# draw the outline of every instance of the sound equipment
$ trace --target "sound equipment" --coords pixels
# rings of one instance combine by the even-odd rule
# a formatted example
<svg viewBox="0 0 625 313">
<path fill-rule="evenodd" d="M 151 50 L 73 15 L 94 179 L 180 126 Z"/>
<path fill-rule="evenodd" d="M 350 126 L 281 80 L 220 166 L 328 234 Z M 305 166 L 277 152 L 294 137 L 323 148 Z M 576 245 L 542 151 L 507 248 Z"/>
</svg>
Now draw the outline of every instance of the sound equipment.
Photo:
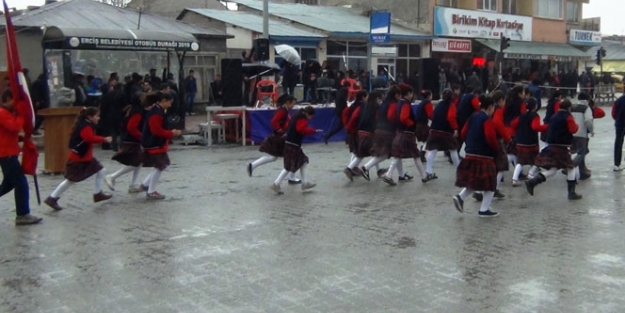
<svg viewBox="0 0 625 313">
<path fill-rule="evenodd" d="M 433 99 L 440 99 L 439 73 L 440 69 L 439 70 L 440 61 L 439 59 L 431 58 L 424 58 L 420 59 L 419 66 L 419 90 L 415 90 L 415 95 L 420 97 L 421 90 L 428 90 L 432 91 Z"/>
<path fill-rule="evenodd" d="M 255 61 L 267 61 L 269 60 L 270 48 L 269 40 L 264 38 L 254 39 L 254 57 Z"/>
<path fill-rule="evenodd" d="M 243 79 L 242 59 L 226 59 L 221 59 L 221 71 L 223 91 L 222 90 L 223 100 L 223 106 L 239 106 L 243 105 L 243 93 L 242 89 Z"/>
</svg>

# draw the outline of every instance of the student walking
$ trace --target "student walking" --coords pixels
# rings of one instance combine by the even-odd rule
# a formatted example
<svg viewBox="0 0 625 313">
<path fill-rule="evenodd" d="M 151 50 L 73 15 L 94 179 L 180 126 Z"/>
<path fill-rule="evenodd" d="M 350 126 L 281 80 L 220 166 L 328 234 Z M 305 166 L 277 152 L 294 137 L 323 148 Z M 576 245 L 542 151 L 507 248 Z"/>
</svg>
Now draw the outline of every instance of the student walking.
<svg viewBox="0 0 625 313">
<path fill-rule="evenodd" d="M 64 209 L 57 203 L 61 196 L 75 183 L 81 182 L 96 174 L 93 202 L 96 203 L 110 199 L 112 195 L 103 193 L 102 188 L 102 183 L 104 179 L 104 169 L 98 160 L 93 157 L 93 144 L 111 143 L 112 137 L 103 137 L 95 135 L 95 127 L 100 119 L 100 114 L 98 109 L 94 107 L 83 108 L 83 109 L 78 115 L 71 134 L 69 145 L 70 151 L 69 158 L 66 164 L 64 175 L 65 179 L 52 193 L 44 202 L 48 206 L 57 211 Z"/>
<path fill-rule="evenodd" d="M 373 138 L 376 125 L 376 115 L 383 98 L 381 93 L 377 92 L 372 92 L 368 97 L 367 104 L 364 106 L 356 109 L 349 120 L 347 128 L 356 130 L 358 137 L 357 149 L 356 149 L 355 154 L 356 158 L 352 160 L 348 166 L 344 171 L 350 181 L 353 181 L 353 172 L 366 156 L 367 157 L 372 156 Z M 361 174 L 368 180 L 368 172 Z"/>
</svg>

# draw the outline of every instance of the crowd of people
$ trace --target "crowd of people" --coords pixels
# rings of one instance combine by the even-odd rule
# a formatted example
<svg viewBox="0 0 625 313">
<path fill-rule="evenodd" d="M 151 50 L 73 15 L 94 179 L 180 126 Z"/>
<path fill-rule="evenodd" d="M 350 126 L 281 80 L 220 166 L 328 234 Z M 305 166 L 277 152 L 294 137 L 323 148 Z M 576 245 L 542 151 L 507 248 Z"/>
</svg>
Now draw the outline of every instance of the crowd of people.
<svg viewBox="0 0 625 313">
<path fill-rule="evenodd" d="M 545 117 L 541 120 L 538 114 L 539 103 L 529 88 L 518 84 L 506 92 L 498 90 L 485 96 L 479 88 L 465 87 L 464 94 L 458 85 L 443 90 L 442 100 L 434 106 L 432 102 L 432 90 L 423 90 L 420 94 L 422 99 L 414 111 L 411 106 L 415 93 L 411 86 L 404 84 L 390 88 L 385 98 L 378 92 L 360 91 L 351 105 L 337 105 L 337 113 L 346 132 L 350 159 L 343 172 L 350 181 L 360 175 L 369 182 L 371 169 L 376 168 L 377 176 L 388 185 L 396 186 L 393 174 L 397 172 L 399 183 L 415 179 L 403 167 L 402 159 L 412 159 L 423 184 L 439 178 L 432 170 L 437 151 L 447 151 L 451 163 L 456 169 L 456 186 L 462 189 L 452 199 L 457 211 L 464 212 L 464 200 L 471 195 L 481 202 L 478 216 L 493 217 L 500 214 L 491 207 L 494 198 L 506 198 L 499 188 L 505 180 L 504 173 L 513 170 L 509 182 L 515 187 L 524 185 L 528 193 L 533 196 L 538 186 L 561 171 L 567 177 L 567 199 L 578 200 L 583 197 L 576 191 L 578 183 L 591 178 L 591 171 L 586 164 L 589 140 L 594 134 L 594 119 L 605 115 L 587 93 L 580 93 L 575 101 L 567 100 L 563 92 L 554 92 L 547 104 Z M 260 166 L 283 158 L 284 167 L 269 189 L 282 195 L 281 182 L 288 177 L 291 184 L 301 183 L 303 192 L 316 186 L 305 179 L 305 170 L 309 160 L 301 148 L 302 137 L 321 131 L 308 127 L 307 121 L 315 114 L 312 107 L 303 108 L 291 118 L 288 113 L 295 103 L 293 96 L 285 95 L 278 100 L 278 109 L 271 123 L 274 131 L 261 145 L 260 151 L 267 155 L 247 165 L 249 177 Z M 615 146 L 615 171 L 620 171 L 621 150 L 625 133 L 625 95 L 614 104 L 612 115 L 617 122 L 617 138 Z M 345 102 L 346 93 L 344 85 L 338 95 L 338 104 Z M 379 165 L 387 159 L 391 161 L 388 169 L 378 169 Z M 301 176 L 301 181 L 294 177 L 298 170 Z M 369 157 L 367 164 L 360 164 Z M 541 150 L 541 139 L 544 143 Z"/>
</svg>

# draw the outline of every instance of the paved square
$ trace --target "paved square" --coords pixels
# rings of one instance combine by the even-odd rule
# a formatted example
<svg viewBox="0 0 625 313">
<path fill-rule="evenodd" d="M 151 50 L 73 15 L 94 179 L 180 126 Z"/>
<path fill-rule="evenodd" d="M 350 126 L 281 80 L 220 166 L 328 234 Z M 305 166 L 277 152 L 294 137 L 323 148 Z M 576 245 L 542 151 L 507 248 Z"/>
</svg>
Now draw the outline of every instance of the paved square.
<svg viewBox="0 0 625 313">
<path fill-rule="evenodd" d="M 507 199 L 492 204 L 502 215 L 493 219 L 477 218 L 478 203 L 468 199 L 465 214 L 456 212 L 450 197 L 459 191 L 453 186 L 455 171 L 440 154 L 434 168 L 440 178 L 425 185 L 418 180 L 390 187 L 378 180 L 349 182 L 341 172 L 349 158 L 346 147 L 341 143 L 308 145 L 304 149 L 312 160 L 307 174 L 319 185 L 311 192 L 302 194 L 298 187 L 283 185 L 285 196 L 275 196 L 268 188 L 281 168 L 281 161 L 257 169 L 251 179 L 246 176 L 245 165 L 260 155 L 256 147 L 224 147 L 212 149 L 178 146 L 170 153 L 173 165 L 163 176 L 159 191 L 168 196 L 164 202 L 146 202 L 143 195 L 136 196 L 125 193 L 129 177 L 119 178 L 113 200 L 102 204 L 92 204 L 93 180 L 74 186 L 59 202 L 67 208 L 59 213 L 33 205 L 33 213 L 45 217 L 42 225 L 15 228 L 12 194 L 0 199 L 0 242 L 1 312 L 117 312 L 547 312 L 622 312 L 625 307 L 625 215 L 623 201 L 624 188 L 621 174 L 612 172 L 613 121 L 608 118 L 598 121 L 597 134 L 591 141 L 590 165 L 594 176 L 577 187 L 584 199 L 573 203 L 566 200 L 566 177 L 559 175 L 537 188 L 533 198 L 521 187 L 511 188 L 509 171 L 503 190 Z M 42 197 L 47 196 L 62 178 L 41 176 Z M 108 151 L 97 151 L 97 156 L 110 172 L 118 168 Z M 404 160 L 404 167 L 416 175 L 414 165 Z"/>
</svg>

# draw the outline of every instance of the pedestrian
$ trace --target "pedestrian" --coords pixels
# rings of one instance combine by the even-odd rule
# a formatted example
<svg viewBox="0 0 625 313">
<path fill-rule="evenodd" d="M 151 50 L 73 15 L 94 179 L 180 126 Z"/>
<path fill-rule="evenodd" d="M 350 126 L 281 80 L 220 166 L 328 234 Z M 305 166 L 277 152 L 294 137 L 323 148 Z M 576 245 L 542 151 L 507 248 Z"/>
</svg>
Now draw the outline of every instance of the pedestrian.
<svg viewBox="0 0 625 313">
<path fill-rule="evenodd" d="M 614 164 L 613 171 L 618 172 L 622 171 L 621 165 L 623 144 L 625 135 L 625 94 L 616 100 L 612 106 L 611 114 L 613 119 L 615 120 L 615 128 L 616 132 L 614 148 Z"/>
<path fill-rule="evenodd" d="M 327 145 L 330 138 L 337 134 L 342 130 L 343 130 L 345 126 L 343 122 L 343 114 L 344 110 L 348 107 L 347 98 L 348 100 L 348 85 L 345 81 L 339 91 L 338 89 L 334 112 L 335 116 L 332 120 L 337 120 L 337 124 L 335 128 L 328 133 L 324 135 L 324 141 L 326 145 Z"/>
<path fill-rule="evenodd" d="M 373 137 L 376 125 L 376 115 L 383 98 L 382 94 L 379 92 L 373 92 L 367 96 L 367 104 L 357 108 L 353 113 L 349 120 L 347 128 L 350 129 L 355 129 L 357 133 L 357 142 L 356 149 L 354 153 L 356 157 L 352 160 L 344 172 L 351 181 L 353 181 L 354 170 L 355 170 L 365 157 L 370 157 L 373 144 Z M 365 178 L 368 177 L 368 172 L 366 173 L 361 173 Z"/>
<path fill-rule="evenodd" d="M 540 110 L 542 107 L 542 97 L 540 87 L 540 80 L 536 78 L 535 77 L 527 86 L 527 87 L 530 91 L 532 98 L 533 96 L 537 103 L 537 110 Z"/>
<path fill-rule="evenodd" d="M 590 95 L 581 92 L 578 96 L 578 104 L 572 108 L 571 113 L 574 118 L 576 123 L 579 127 L 579 130 L 572 136 L 574 137 L 572 153 L 574 152 L 577 154 L 573 160 L 573 165 L 577 168 L 579 173 L 576 173 L 576 177 L 580 180 L 585 180 L 591 177 L 586 166 L 585 158 L 589 152 L 589 136 L 594 136 L 594 123 L 592 110 L 589 106 Z"/>
<path fill-rule="evenodd" d="M 283 155 L 285 144 L 285 137 L 291 118 L 289 112 L 294 106 L 297 100 L 293 95 L 285 94 L 278 98 L 277 103 L 278 108 L 271 121 L 271 125 L 273 129 L 273 133 L 271 134 L 261 143 L 259 151 L 268 154 L 247 165 L 247 170 L 249 177 L 251 177 L 255 169 L 262 165 L 274 162 L 279 158 L 283 157 Z M 288 179 L 288 183 L 292 185 L 301 183 L 301 181 L 295 177 L 295 173 L 289 173 Z"/>
<path fill-rule="evenodd" d="M 42 221 L 42 218 L 34 216 L 30 214 L 29 196 L 29 188 L 27 179 L 24 174 L 18 159 L 21 150 L 19 144 L 19 133 L 23 130 L 24 124 L 24 118 L 15 107 L 12 92 L 8 89 L 2 93 L 2 102 L 0 105 L 0 166 L 2 170 L 3 178 L 0 187 L 0 198 L 13 190 L 14 194 L 16 214 L 15 225 L 25 225 L 36 224 Z"/>
<path fill-rule="evenodd" d="M 305 175 L 305 170 L 309 161 L 308 157 L 304 153 L 301 147 L 304 138 L 302 137 L 322 132 L 319 128 L 316 130 L 308 126 L 308 121 L 312 119 L 315 115 L 315 109 L 311 106 L 307 106 L 298 111 L 292 119 L 286 132 L 285 145 L 283 156 L 284 160 L 284 168 L 270 188 L 279 195 L 283 194 L 280 184 L 289 173 L 294 173 L 300 171 L 301 184 L 302 192 L 313 188 L 317 185 L 308 181 Z"/>
<path fill-rule="evenodd" d="M 491 97 L 482 96 L 480 100 L 480 105 L 481 111 L 474 114 L 470 117 L 462 130 L 461 135 L 466 144 L 465 151 L 465 157 L 460 163 L 456 171 L 456 186 L 462 188 L 461 192 L 452 198 L 456 208 L 460 213 L 464 212 L 464 201 L 472 192 L 479 191 L 484 195 L 479 212 L 479 217 L 494 217 L 500 214 L 492 210 L 491 205 L 497 186 L 497 173 L 495 161 L 496 154 L 499 149 L 499 144 L 493 121 L 491 117 L 495 109 L 495 103 Z"/>
<path fill-rule="evenodd" d="M 147 113 L 145 119 L 145 124 L 142 132 L 141 145 L 144 151 L 143 166 L 144 167 L 153 169 L 144 180 L 141 186 L 147 186 L 147 200 L 162 200 L 166 197 L 159 193 L 156 188 L 162 173 L 170 164 L 170 160 L 167 154 L 170 140 L 174 137 L 182 134 L 181 130 L 170 130 L 169 120 L 166 116 L 166 111 L 171 108 L 175 98 L 171 92 L 160 92 L 158 95 L 158 101 Z"/>
<path fill-rule="evenodd" d="M 394 187 L 395 183 L 390 175 L 398 163 L 402 162 L 402 159 L 409 158 L 413 159 L 416 167 L 421 177 L 422 183 L 438 178 L 433 175 L 426 175 L 423 165 L 420 158 L 420 152 L 417 146 L 415 133 L 416 131 L 416 120 L 414 112 L 412 109 L 411 104 L 414 94 L 412 87 L 405 85 L 401 87 L 401 94 L 402 98 L 397 104 L 396 112 L 397 130 L 392 144 L 391 155 L 393 159 L 386 174 L 383 177 L 384 182 Z M 405 173 L 399 177 L 399 181 L 409 181 L 414 178 Z"/>
<path fill-rule="evenodd" d="M 453 103 L 454 98 L 454 94 L 451 90 L 446 89 L 443 94 L 442 101 L 440 101 L 434 109 L 432 121 L 430 128 L 430 134 L 426 146 L 427 153 L 426 157 L 427 161 L 426 170 L 427 175 L 433 179 L 438 178 L 433 171 L 433 164 L 438 150 L 449 151 L 450 157 L 455 167 L 459 165 L 458 143 L 457 139 L 459 135 L 458 130 L 456 107 Z"/>
<path fill-rule="evenodd" d="M 138 177 L 143 159 L 143 151 L 141 147 L 142 132 L 145 125 L 145 116 L 159 100 L 159 95 L 155 93 L 141 95 L 141 105 L 133 104 L 129 109 L 124 119 L 121 146 L 117 153 L 111 158 L 125 166 L 114 173 L 105 177 L 105 182 L 111 190 L 115 190 L 115 183 L 116 179 L 128 173 L 132 172 L 132 179 L 128 191 L 130 193 L 138 193 L 148 191 L 146 186 L 137 184 Z"/>
<path fill-rule="evenodd" d="M 72 130 L 69 145 L 70 151 L 64 174 L 65 179 L 52 193 L 45 201 L 48 206 L 57 211 L 64 209 L 57 203 L 60 198 L 73 184 L 81 182 L 96 174 L 93 202 L 96 203 L 110 199 L 113 196 L 102 191 L 102 183 L 105 176 L 103 167 L 98 160 L 93 157 L 93 144 L 111 143 L 112 137 L 103 137 L 95 135 L 95 127 L 98 123 L 100 119 L 100 113 L 98 109 L 94 107 L 88 107 L 81 110 L 77 117 Z"/>
<path fill-rule="evenodd" d="M 195 99 L 197 92 L 197 83 L 196 79 L 194 75 L 194 70 L 190 70 L 188 75 L 186 79 L 185 79 L 187 110 L 187 115 L 195 115 L 194 109 L 194 105 Z"/>
<path fill-rule="evenodd" d="M 549 129 L 547 124 L 541 124 L 540 117 L 537 112 L 538 108 L 537 102 L 535 98 L 530 98 L 527 102 L 527 106 L 528 112 L 522 114 L 510 124 L 515 131 L 516 153 L 516 163 L 512 181 L 512 186 L 516 187 L 521 185 L 519 180 L 522 174 L 523 166 L 531 166 L 528 177 L 531 178 L 535 177 L 539 169 L 535 165 L 535 160 L 539 153 L 539 132 L 545 132 Z"/>
<path fill-rule="evenodd" d="M 535 161 L 536 166 L 547 169 L 533 178 L 525 182 L 528 193 L 533 196 L 534 192 L 536 186 L 546 181 L 546 178 L 556 175 L 559 169 L 565 169 L 567 177 L 568 200 L 577 200 L 582 199 L 582 196 L 576 193 L 576 183 L 574 166 L 569 152 L 571 144 L 573 144 L 573 136 L 579 129 L 571 113 L 571 109 L 572 103 L 568 100 L 564 100 L 560 105 L 557 113 L 550 119 L 547 134 L 547 142 L 548 146 L 541 151 Z"/>
<path fill-rule="evenodd" d="M 377 113 L 376 122 L 376 127 L 373 137 L 372 156 L 374 157 L 361 168 L 361 172 L 364 178 L 369 181 L 370 177 L 369 173 L 370 169 L 374 167 L 378 168 L 377 175 L 378 177 L 382 177 L 386 172 L 379 169 L 378 165 L 382 162 L 390 157 L 391 151 L 396 129 L 395 120 L 397 102 L 401 99 L 401 89 L 397 86 L 391 86 L 388 91 L 385 99 L 380 106 Z M 403 176 L 403 168 L 396 167 L 400 177 Z M 399 163 L 399 167 L 403 164 Z"/>
<path fill-rule="evenodd" d="M 424 149 L 430 132 L 429 122 L 433 117 L 433 112 L 432 97 L 433 99 L 432 91 L 428 90 L 421 91 L 421 96 L 423 100 L 418 104 L 415 115 L 416 122 L 416 129 L 415 133 L 417 141 L 420 145 L 420 158 L 422 162 L 426 162 Z"/>
<path fill-rule="evenodd" d="M 344 171 L 345 175 L 352 181 L 354 175 L 360 173 L 355 173 L 349 170 L 349 165 L 357 159 L 356 154 L 358 147 L 358 132 L 357 128 L 358 124 L 358 116 L 356 116 L 354 121 L 350 123 L 351 118 L 354 116 L 354 112 L 358 110 L 362 110 L 366 104 L 368 97 L 368 91 L 362 90 L 357 93 L 356 98 L 354 102 L 351 106 L 343 110 L 342 120 L 345 127 L 350 155 L 350 163 L 349 161 L 348 166 Z"/>
<path fill-rule="evenodd" d="M 32 102 L 34 107 L 36 116 L 35 119 L 34 131 L 34 135 L 40 135 L 39 130 L 45 118 L 37 113 L 41 110 L 49 107 L 48 94 L 48 87 L 46 77 L 44 74 L 40 74 L 36 80 L 32 83 L 30 93 Z"/>
<path fill-rule="evenodd" d="M 439 84 L 439 95 L 442 95 L 444 90 L 447 88 L 447 79 L 445 69 L 441 67 L 439 71 L 439 78 L 438 76 Z"/>
</svg>

